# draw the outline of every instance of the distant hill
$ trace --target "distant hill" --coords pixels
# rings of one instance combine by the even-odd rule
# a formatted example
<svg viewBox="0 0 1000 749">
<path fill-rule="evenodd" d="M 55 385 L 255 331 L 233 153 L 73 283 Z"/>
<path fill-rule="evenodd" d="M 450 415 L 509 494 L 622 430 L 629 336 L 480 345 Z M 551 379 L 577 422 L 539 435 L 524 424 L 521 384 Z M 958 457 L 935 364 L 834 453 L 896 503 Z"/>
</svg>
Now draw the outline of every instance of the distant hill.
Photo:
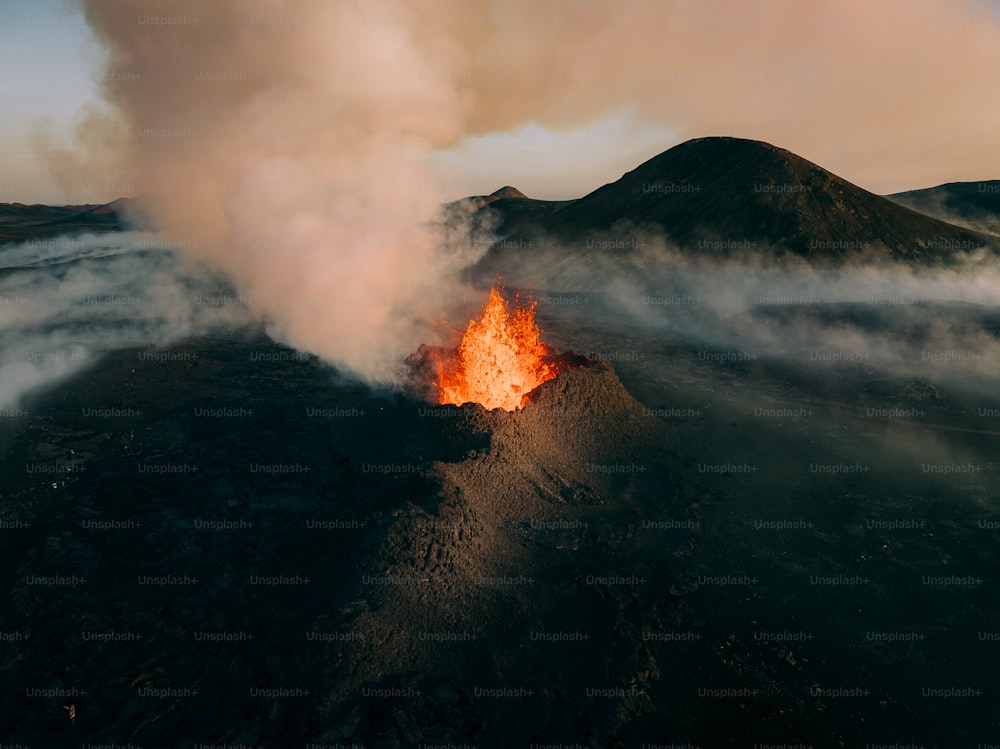
<svg viewBox="0 0 1000 749">
<path fill-rule="evenodd" d="M 1000 179 L 991 181 L 947 183 L 934 187 L 897 193 L 887 196 L 895 202 L 926 214 L 975 230 L 989 233 L 1000 236 Z"/>
<path fill-rule="evenodd" d="M 491 226 L 493 233 L 502 236 L 524 231 L 548 219 L 553 213 L 576 202 L 575 200 L 557 201 L 540 200 L 523 197 L 503 197 L 481 206 L 476 212 L 485 225 Z M 487 213 L 491 216 L 493 220 L 487 220 Z"/>
<path fill-rule="evenodd" d="M 0 244 L 46 238 L 61 235 L 150 228 L 151 224 L 148 212 L 149 196 L 142 196 L 135 198 L 120 198 L 106 204 L 90 204 L 58 206 L 14 204 L 0 204 Z"/>
<path fill-rule="evenodd" d="M 100 205 L 93 204 L 54 206 L 38 204 L 6 203 L 0 205 L 0 227 L 8 225 L 27 225 L 47 223 L 66 219 L 100 207 Z"/>
<path fill-rule="evenodd" d="M 523 200 L 528 199 L 526 195 L 516 188 L 509 186 L 504 186 L 493 192 L 488 195 L 481 195 L 471 196 L 454 201 L 445 205 L 445 210 L 455 210 L 461 212 L 473 212 L 484 206 L 492 203 L 498 200 L 505 199 Z"/>
<path fill-rule="evenodd" d="M 498 199 L 511 198 L 526 199 L 527 197 L 523 192 L 511 186 L 505 186 L 490 194 L 490 196 Z"/>
<path fill-rule="evenodd" d="M 685 251 L 730 254 L 765 252 L 776 256 L 790 253 L 819 262 L 838 262 L 861 253 L 874 253 L 919 262 L 943 261 L 959 249 L 998 244 L 996 239 L 918 212 L 863 189 L 793 153 L 764 142 L 730 137 L 709 137 L 687 141 L 651 159 L 615 181 L 561 207 L 541 214 L 533 223 L 521 225 L 488 253 L 477 270 L 488 276 L 504 271 L 504 266 L 517 264 L 526 251 L 521 248 L 555 244 L 586 256 L 586 240 L 602 236 L 598 252 L 613 252 L 639 229 L 667 237 Z"/>
<path fill-rule="evenodd" d="M 444 211 L 445 223 L 451 226 L 450 232 L 459 226 L 464 226 L 471 215 L 475 243 L 490 244 L 498 236 L 508 235 L 535 225 L 553 212 L 575 201 L 548 201 L 529 198 L 520 190 L 511 186 L 505 186 L 487 195 L 471 196 L 445 204 Z M 466 236 L 459 230 L 459 236 Z"/>
</svg>

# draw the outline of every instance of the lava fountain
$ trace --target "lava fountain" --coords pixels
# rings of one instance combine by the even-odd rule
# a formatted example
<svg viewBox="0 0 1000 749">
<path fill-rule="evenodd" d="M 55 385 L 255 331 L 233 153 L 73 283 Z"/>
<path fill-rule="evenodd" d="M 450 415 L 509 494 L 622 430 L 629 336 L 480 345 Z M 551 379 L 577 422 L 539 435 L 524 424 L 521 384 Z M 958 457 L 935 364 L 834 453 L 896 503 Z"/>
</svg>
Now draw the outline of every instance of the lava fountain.
<svg viewBox="0 0 1000 749">
<path fill-rule="evenodd" d="M 452 350 L 422 348 L 421 355 L 435 368 L 434 391 L 438 403 L 459 405 L 474 401 L 489 409 L 500 408 L 511 411 L 526 404 L 528 394 L 543 383 L 556 377 L 566 366 L 551 347 L 539 340 L 541 331 L 534 318 L 538 302 L 530 299 L 523 301 L 518 293 L 512 302 L 505 300 L 499 280 L 492 289 L 478 317 L 470 321 L 456 349 Z"/>
</svg>

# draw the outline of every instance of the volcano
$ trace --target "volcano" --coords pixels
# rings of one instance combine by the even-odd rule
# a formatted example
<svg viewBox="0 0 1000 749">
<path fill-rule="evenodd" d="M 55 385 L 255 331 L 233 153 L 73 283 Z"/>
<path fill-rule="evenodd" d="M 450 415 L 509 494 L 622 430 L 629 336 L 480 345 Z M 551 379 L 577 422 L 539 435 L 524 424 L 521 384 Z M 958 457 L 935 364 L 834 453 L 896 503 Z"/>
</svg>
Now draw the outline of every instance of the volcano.
<svg viewBox="0 0 1000 749">
<path fill-rule="evenodd" d="M 868 191 L 787 150 L 759 141 L 728 137 L 708 137 L 688 141 L 653 157 L 625 175 L 577 200 L 539 214 L 532 223 L 518 224 L 512 233 L 504 233 L 479 265 L 479 277 L 508 273 L 546 248 L 559 256 L 570 252 L 579 262 L 596 253 L 621 252 L 638 236 L 663 236 L 686 252 L 703 254 L 798 255 L 814 262 L 837 263 L 856 257 L 876 255 L 924 263 L 947 260 L 956 250 L 1000 246 L 996 238 L 939 220 Z"/>
<path fill-rule="evenodd" d="M 690 575 L 673 555 L 685 548 L 690 534 L 672 538 L 648 557 L 649 549 L 636 544 L 637 519 L 662 509 L 663 487 L 652 477 L 668 469 L 670 438 L 662 424 L 627 393 L 608 363 L 594 361 L 563 373 L 540 386 L 524 409 L 513 412 L 471 404 L 441 407 L 433 419 L 449 439 L 476 446 L 459 461 L 433 462 L 427 474 L 438 490 L 396 513 L 383 543 L 369 561 L 364 606 L 342 624 L 348 645 L 337 650 L 342 665 L 330 672 L 330 696 L 337 705 L 329 740 L 344 741 L 363 735 L 379 736 L 379 707 L 356 697 L 365 684 L 392 684 L 421 689 L 396 710 L 402 711 L 400 738 L 405 744 L 423 737 L 457 743 L 474 740 L 488 745 L 525 746 L 536 736 L 574 736 L 604 746 L 636 719 L 656 710 L 646 690 L 661 674 L 654 657 L 634 640 L 643 625 L 639 612 L 673 587 L 677 596 L 694 589 Z M 553 642 L 575 654 L 571 661 L 550 658 Z M 524 714 L 524 706 L 543 694 L 545 709 Z M 595 701 L 584 685 L 598 686 L 609 698 Z"/>
<path fill-rule="evenodd" d="M 650 694 L 661 668 L 639 636 L 654 609 L 695 589 L 683 557 L 697 528 L 697 507 L 667 502 L 663 476 L 680 471 L 667 427 L 627 393 L 610 364 L 591 359 L 539 385 L 524 408 L 488 410 L 478 403 L 439 406 L 332 384 L 328 372 L 314 362 L 290 357 L 260 334 L 238 339 L 193 341 L 152 359 L 147 351 L 118 351 L 48 402 L 32 402 L 30 422 L 8 450 L 3 472 L 5 540 L 0 556 L 14 592 L 1 631 L 28 633 L 25 647 L 4 649 L 0 683 L 10 695 L 18 683 L 85 692 L 73 699 L 79 717 L 71 724 L 59 702 L 16 698 L 0 704 L 0 733 L 59 747 L 72 735 L 130 737 L 148 746 L 191 746 L 190 736 L 232 745 L 349 744 L 401 747 L 444 742 L 513 747 L 556 735 L 604 746 L 658 709 Z M 636 529 L 643 518 L 673 514 L 689 527 L 641 544 Z M 72 443 L 74 469 L 53 485 L 22 469 L 65 454 Z M 75 588 L 20 589 L 15 582 L 42 570 L 87 580 Z M 121 416 L 97 426 L 83 414 L 94 393 L 113 393 Z M 219 419 L 197 415 L 222 387 L 245 414 Z M 78 639 L 88 633 L 67 666 L 67 646 L 35 647 L 35 643 Z M 188 473 L 143 473 L 139 466 L 184 466 Z M 264 689 L 286 689 L 300 697 L 260 696 Z M 105 516 L 117 518 L 114 531 L 92 525 Z M 251 364 L 249 351 L 273 364 Z M 554 647 L 573 658 L 551 657 Z"/>
<path fill-rule="evenodd" d="M 436 403 L 460 405 L 473 401 L 489 409 L 499 408 L 511 411 L 525 405 L 536 388 L 574 365 L 574 355 L 558 356 L 554 350 L 539 339 L 541 331 L 535 321 L 536 301 L 522 301 L 518 293 L 510 303 L 504 298 L 502 284 L 498 281 L 491 290 L 478 317 L 470 321 L 459 343 L 451 350 L 439 347 L 422 346 L 408 362 L 418 389 L 428 390 Z"/>
</svg>

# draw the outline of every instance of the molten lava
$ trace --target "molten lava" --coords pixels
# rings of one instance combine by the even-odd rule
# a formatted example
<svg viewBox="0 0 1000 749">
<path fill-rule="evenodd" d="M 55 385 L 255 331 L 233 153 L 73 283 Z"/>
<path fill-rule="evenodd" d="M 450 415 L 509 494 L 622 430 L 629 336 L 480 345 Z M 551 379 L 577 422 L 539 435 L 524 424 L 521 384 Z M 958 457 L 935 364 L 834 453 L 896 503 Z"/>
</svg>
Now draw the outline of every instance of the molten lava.
<svg viewBox="0 0 1000 749">
<path fill-rule="evenodd" d="M 488 409 L 501 408 L 511 411 L 524 405 L 529 392 L 558 374 L 559 368 L 551 359 L 552 350 L 539 339 L 540 331 L 535 321 L 536 300 L 523 305 L 517 296 L 512 305 L 505 301 L 500 289 L 494 286 L 478 318 L 471 320 L 457 349 L 440 363 L 437 384 L 440 403 L 460 405 L 466 402 L 478 402 Z"/>
</svg>

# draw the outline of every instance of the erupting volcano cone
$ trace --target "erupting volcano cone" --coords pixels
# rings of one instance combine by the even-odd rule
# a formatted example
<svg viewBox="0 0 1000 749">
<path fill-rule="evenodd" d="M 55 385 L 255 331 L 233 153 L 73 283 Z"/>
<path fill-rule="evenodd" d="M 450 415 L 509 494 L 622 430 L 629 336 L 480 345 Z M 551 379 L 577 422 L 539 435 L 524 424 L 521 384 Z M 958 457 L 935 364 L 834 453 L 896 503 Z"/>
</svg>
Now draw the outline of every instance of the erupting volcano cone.
<svg viewBox="0 0 1000 749">
<path fill-rule="evenodd" d="M 528 393 L 558 374 L 560 368 L 551 358 L 553 350 L 539 339 L 540 330 L 535 321 L 536 300 L 522 303 L 518 295 L 511 304 L 503 298 L 500 285 L 495 284 L 479 317 L 470 322 L 457 349 L 440 362 L 437 383 L 438 397 L 441 404 L 461 405 L 467 402 L 478 402 L 488 409 L 501 408 L 510 411 L 524 405 Z"/>
</svg>

